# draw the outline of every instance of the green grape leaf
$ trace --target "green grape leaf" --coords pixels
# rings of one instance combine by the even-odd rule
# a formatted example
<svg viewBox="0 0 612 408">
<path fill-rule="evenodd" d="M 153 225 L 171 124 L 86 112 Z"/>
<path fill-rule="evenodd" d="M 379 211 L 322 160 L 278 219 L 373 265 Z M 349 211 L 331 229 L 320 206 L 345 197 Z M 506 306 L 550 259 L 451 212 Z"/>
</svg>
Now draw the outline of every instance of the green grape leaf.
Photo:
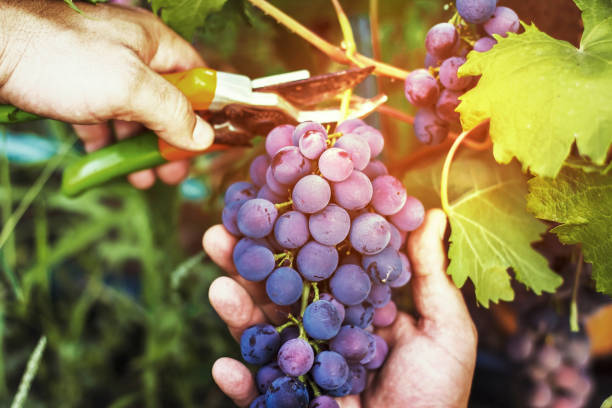
<svg viewBox="0 0 612 408">
<path fill-rule="evenodd" d="M 491 118 L 490 131 L 494 146 L 494 156 L 499 163 L 508 163 L 515 157 L 528 169 L 538 175 L 552 177 L 557 176 L 575 141 L 580 154 L 587 157 L 597 165 L 603 164 L 612 140 L 612 44 L 612 7 L 609 0 L 582 0 L 577 3 L 583 11 L 585 29 L 579 49 L 566 42 L 555 39 L 540 31 L 533 25 L 523 25 L 525 32 L 504 37 L 496 36 L 498 44 L 486 53 L 470 52 L 466 62 L 460 69 L 460 75 L 482 75 L 477 86 L 462 96 L 458 109 L 464 129 L 471 129 L 486 118 Z"/>
<path fill-rule="evenodd" d="M 578 169 L 565 167 L 556 179 L 536 177 L 529 181 L 528 209 L 539 218 L 550 220 L 562 224 L 552 229 L 553 233 L 557 234 L 561 242 L 568 244 L 574 244 L 581 243 L 585 261 L 593 263 L 593 275 L 598 291 L 612 295 L 612 220 L 612 174 L 603 174 L 596 172 L 587 173 Z"/>
<path fill-rule="evenodd" d="M 207 16 L 212 13 L 220 10 L 227 0 L 149 0 L 155 13 L 160 15 L 163 21 L 186 39 L 191 40 L 197 29 L 203 27 Z"/>
<path fill-rule="evenodd" d="M 508 269 L 512 269 L 517 280 L 538 294 L 544 291 L 553 293 L 563 280 L 549 268 L 546 259 L 531 247 L 531 243 L 540 240 L 540 235 L 546 231 L 546 226 L 526 211 L 525 196 L 527 192 L 526 176 L 522 174 L 518 164 L 498 165 L 488 153 L 461 152 L 455 159 L 451 168 L 448 191 L 450 208 L 448 214 L 451 229 L 448 272 L 458 287 L 463 286 L 468 278 L 474 283 L 477 301 L 487 308 L 490 301 L 513 300 L 514 294 Z M 439 194 L 443 158 L 438 158 L 408 172 L 403 180 L 408 189 L 419 188 L 419 198 L 421 190 L 425 193 L 426 201 L 431 201 L 433 195 Z"/>
</svg>

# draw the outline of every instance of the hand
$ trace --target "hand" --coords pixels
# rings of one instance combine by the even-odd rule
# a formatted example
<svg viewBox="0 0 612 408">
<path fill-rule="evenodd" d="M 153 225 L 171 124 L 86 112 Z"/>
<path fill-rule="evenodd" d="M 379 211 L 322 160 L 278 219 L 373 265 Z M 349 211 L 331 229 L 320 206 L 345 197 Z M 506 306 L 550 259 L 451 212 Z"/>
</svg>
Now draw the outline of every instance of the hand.
<svg viewBox="0 0 612 408">
<path fill-rule="evenodd" d="M 12 104 L 24 110 L 77 125 L 75 129 L 90 152 L 111 142 L 111 131 L 107 121 L 117 119 L 114 125 L 116 136 L 120 139 L 130 136 L 142 124 L 173 145 L 189 150 L 200 150 L 212 145 L 214 135 L 211 126 L 194 113 L 189 102 L 181 92 L 158 74 L 204 66 L 204 62 L 193 48 L 152 14 L 142 9 L 112 5 L 93 5 L 78 3 L 84 16 L 70 9 L 61 1 L 28 0 L 4 0 L 0 6 L 0 52 L 0 102 Z M 162 165 L 157 170 L 157 174 L 168 183 L 177 183 L 187 175 L 188 163 L 183 161 Z M 156 179 L 152 169 L 130 175 L 131 180 L 137 187 L 145 188 L 151 186 Z"/>
<path fill-rule="evenodd" d="M 411 234 L 407 246 L 413 269 L 412 286 L 414 302 L 419 318 L 400 312 L 393 326 L 375 331 L 389 343 L 390 352 L 384 365 L 374 376 L 362 396 L 349 396 L 338 399 L 342 408 L 356 408 L 360 407 L 460 408 L 467 407 L 475 364 L 477 334 L 461 293 L 446 275 L 446 257 L 442 240 L 446 226 L 446 216 L 440 209 L 429 210 L 422 226 Z M 282 321 L 283 315 L 266 297 L 261 284 L 246 281 L 238 275 L 232 263 L 231 252 L 237 240 L 219 225 L 209 229 L 203 237 L 204 250 L 231 276 L 217 278 L 208 290 L 211 304 L 227 325 L 234 338 L 238 339 L 243 330 L 252 325 L 269 320 L 276 324 Z M 246 406 L 258 395 L 251 372 L 241 363 L 228 357 L 217 360 L 212 369 L 213 377 L 220 388 L 240 407 Z"/>
</svg>

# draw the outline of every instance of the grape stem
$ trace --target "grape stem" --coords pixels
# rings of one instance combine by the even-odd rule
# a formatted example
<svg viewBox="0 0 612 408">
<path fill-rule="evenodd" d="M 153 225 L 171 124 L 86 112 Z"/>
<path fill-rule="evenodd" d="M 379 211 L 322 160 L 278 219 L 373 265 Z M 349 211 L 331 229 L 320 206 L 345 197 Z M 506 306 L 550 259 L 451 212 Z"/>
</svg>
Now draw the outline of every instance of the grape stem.
<svg viewBox="0 0 612 408">
<path fill-rule="evenodd" d="M 296 322 L 292 320 L 291 319 L 292 316 L 290 314 L 289 317 L 290 320 L 285 323 L 282 325 L 276 327 L 276 331 L 279 333 L 280 333 L 286 328 L 291 326 L 296 325 Z"/>
<path fill-rule="evenodd" d="M 308 382 L 313 391 L 314 396 L 317 397 L 321 395 L 321 392 L 319 388 L 316 383 L 309 378 L 308 377 Z"/>
<path fill-rule="evenodd" d="M 281 203 L 275 204 L 275 208 L 278 209 L 282 209 L 289 206 L 293 205 L 293 202 L 290 198 L 289 201 Z"/>
<path fill-rule="evenodd" d="M 572 298 L 570 306 L 570 327 L 572 332 L 579 332 L 578 311 L 578 292 L 580 280 L 583 264 L 583 254 L 581 250 L 578 258 L 573 288 L 572 293 Z"/>
<path fill-rule="evenodd" d="M 313 289 L 314 295 L 313 302 L 315 302 L 319 300 L 320 296 L 319 292 L 318 285 L 316 282 L 312 282 L 311 284 Z"/>
<path fill-rule="evenodd" d="M 302 295 L 302 300 L 301 305 L 300 316 L 303 317 L 306 307 L 307 307 L 310 293 L 310 285 L 306 284 L 308 285 L 304 285 Z"/>
<path fill-rule="evenodd" d="M 264 0 L 249 0 L 250 3 L 272 17 L 280 24 L 284 26 L 317 48 L 333 60 L 339 63 L 346 65 L 357 64 L 363 66 L 375 66 L 374 75 L 381 75 L 396 79 L 403 80 L 407 77 L 410 71 L 405 70 L 383 62 L 378 61 L 360 54 L 356 53 L 351 57 L 348 56 L 345 50 L 328 42 L 276 7 Z"/>
</svg>

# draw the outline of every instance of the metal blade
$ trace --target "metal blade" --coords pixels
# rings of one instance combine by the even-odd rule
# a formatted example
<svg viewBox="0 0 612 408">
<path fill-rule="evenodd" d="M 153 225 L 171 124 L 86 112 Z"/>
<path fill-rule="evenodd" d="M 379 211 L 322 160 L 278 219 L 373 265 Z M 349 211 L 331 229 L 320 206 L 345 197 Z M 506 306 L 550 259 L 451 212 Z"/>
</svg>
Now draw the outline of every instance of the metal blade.
<svg viewBox="0 0 612 408">
<path fill-rule="evenodd" d="M 253 90 L 259 92 L 271 92 L 281 95 L 284 99 L 293 104 L 302 107 L 315 105 L 325 100 L 331 99 L 342 92 L 355 86 L 361 82 L 374 71 L 374 66 L 362 68 L 352 68 L 347 70 L 334 73 L 323 74 L 306 79 L 255 88 Z"/>
</svg>

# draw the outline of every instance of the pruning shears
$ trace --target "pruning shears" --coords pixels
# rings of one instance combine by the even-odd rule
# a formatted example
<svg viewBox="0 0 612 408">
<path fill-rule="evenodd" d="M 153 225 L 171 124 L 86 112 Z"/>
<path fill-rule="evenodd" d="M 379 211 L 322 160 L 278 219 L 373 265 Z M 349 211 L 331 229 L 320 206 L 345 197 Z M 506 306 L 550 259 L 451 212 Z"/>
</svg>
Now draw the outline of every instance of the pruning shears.
<svg viewBox="0 0 612 408">
<path fill-rule="evenodd" d="M 215 132 L 215 143 L 205 151 L 191 151 L 180 149 L 167 143 L 151 132 L 146 132 L 93 152 L 68 165 L 64 171 L 62 181 L 62 192 L 69 196 L 77 195 L 88 189 L 120 176 L 175 160 L 193 157 L 209 152 L 227 149 L 233 146 L 248 146 L 252 137 L 266 133 L 279 124 L 313 121 L 332 123 L 344 119 L 340 109 L 315 108 L 320 104 L 337 96 L 345 90 L 352 88 L 363 80 L 373 71 L 373 67 L 353 69 L 311 77 L 308 71 L 302 70 L 252 80 L 247 76 L 200 68 L 163 76 L 186 95 L 195 111 L 211 124 Z M 385 94 L 369 99 L 352 97 L 348 118 L 364 117 L 386 101 Z M 37 119 L 36 116 L 12 107 L 0 107 L 0 111 L 10 109 L 6 121 L 16 122 Z"/>
</svg>

